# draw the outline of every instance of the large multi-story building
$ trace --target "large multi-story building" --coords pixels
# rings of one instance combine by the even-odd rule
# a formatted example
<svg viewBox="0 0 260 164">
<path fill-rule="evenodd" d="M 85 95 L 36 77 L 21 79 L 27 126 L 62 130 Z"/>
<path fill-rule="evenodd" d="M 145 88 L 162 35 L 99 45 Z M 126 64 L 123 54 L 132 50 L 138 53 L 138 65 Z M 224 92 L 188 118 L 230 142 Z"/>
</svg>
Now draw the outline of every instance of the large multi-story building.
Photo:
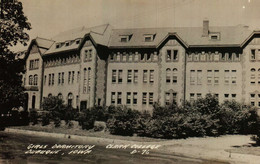
<svg viewBox="0 0 260 164">
<path fill-rule="evenodd" d="M 107 105 L 125 105 L 138 110 L 150 110 L 154 101 L 164 106 L 174 101 L 180 104 L 185 100 L 192 101 L 204 96 L 208 93 L 214 94 L 221 101 L 233 99 L 240 102 L 260 107 L 260 31 L 252 31 L 246 26 L 241 25 L 230 27 L 209 27 L 209 20 L 204 20 L 202 27 L 162 28 L 113 29 L 110 25 L 105 25 L 89 28 L 84 27 L 61 33 L 57 36 L 50 39 L 37 38 L 32 41 L 25 56 L 26 64 L 26 72 L 24 76 L 24 85 L 28 94 L 28 108 L 40 109 L 45 97 L 56 96 L 64 100 L 66 104 L 75 108 L 82 109 L 88 108 L 96 105 L 100 106 Z"/>
</svg>

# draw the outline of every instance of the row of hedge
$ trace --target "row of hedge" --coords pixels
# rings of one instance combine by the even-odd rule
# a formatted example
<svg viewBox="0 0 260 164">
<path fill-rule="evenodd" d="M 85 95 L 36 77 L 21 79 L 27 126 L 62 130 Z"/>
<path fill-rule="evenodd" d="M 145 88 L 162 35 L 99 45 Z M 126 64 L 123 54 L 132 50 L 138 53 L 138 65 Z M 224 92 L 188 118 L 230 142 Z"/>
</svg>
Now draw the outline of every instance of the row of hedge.
<svg viewBox="0 0 260 164">
<path fill-rule="evenodd" d="M 226 134 L 256 134 L 259 130 L 259 120 L 255 107 L 243 105 L 234 101 L 226 101 L 219 105 L 218 99 L 210 94 L 208 94 L 203 98 L 199 99 L 193 103 L 186 102 L 184 106 L 177 106 L 174 102 L 171 106 L 163 107 L 154 103 L 153 114 L 146 112 L 142 113 L 136 110 L 132 110 L 124 106 L 118 107 L 113 106 L 105 107 L 95 107 L 81 111 L 80 113 L 77 113 L 75 109 L 67 108 L 63 105 L 63 102 L 56 97 L 48 98 L 43 102 L 43 108 L 49 112 L 42 116 L 43 126 L 51 120 L 55 121 L 55 125 L 59 126 L 61 120 L 65 120 L 67 124 L 72 120 L 77 120 L 82 128 L 88 130 L 94 128 L 94 121 L 101 121 L 105 122 L 111 134 L 129 136 L 135 135 L 157 138 L 165 138 L 169 139 L 174 138 L 201 137 L 199 136 L 216 136 Z"/>
</svg>

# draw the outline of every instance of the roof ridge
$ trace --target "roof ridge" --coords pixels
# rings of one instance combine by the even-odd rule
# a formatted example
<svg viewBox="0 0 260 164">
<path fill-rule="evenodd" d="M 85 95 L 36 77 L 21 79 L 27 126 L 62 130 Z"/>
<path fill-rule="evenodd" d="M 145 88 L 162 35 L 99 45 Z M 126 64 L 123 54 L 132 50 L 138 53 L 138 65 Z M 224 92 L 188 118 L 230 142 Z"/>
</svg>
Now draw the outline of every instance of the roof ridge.
<svg viewBox="0 0 260 164">
<path fill-rule="evenodd" d="M 39 39 L 50 41 L 56 42 L 54 40 L 45 38 L 39 37 L 38 36 L 34 39 L 40 38 Z"/>
</svg>

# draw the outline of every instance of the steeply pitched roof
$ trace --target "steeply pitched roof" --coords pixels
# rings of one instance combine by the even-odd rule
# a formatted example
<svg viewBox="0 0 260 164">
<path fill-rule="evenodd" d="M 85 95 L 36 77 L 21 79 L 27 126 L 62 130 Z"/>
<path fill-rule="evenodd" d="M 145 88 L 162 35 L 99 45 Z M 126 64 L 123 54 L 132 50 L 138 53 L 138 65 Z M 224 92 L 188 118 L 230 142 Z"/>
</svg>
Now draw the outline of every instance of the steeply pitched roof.
<svg viewBox="0 0 260 164">
<path fill-rule="evenodd" d="M 186 44 L 191 47 L 194 46 L 233 46 L 238 46 L 253 32 L 246 27 L 239 25 L 240 26 L 226 27 L 210 27 L 209 29 L 210 33 L 220 33 L 220 40 L 212 40 L 208 37 L 203 37 L 202 35 L 203 27 L 189 27 L 167 28 L 152 28 L 120 29 L 114 29 L 108 46 L 112 48 L 114 47 L 116 48 L 139 47 L 158 47 L 162 40 L 167 37 L 171 33 L 176 33 L 184 42 Z M 144 34 L 154 34 L 155 36 L 153 41 L 149 42 L 144 42 Z M 132 35 L 131 39 L 127 42 L 121 42 L 119 37 L 123 35 Z"/>
<path fill-rule="evenodd" d="M 79 48 L 81 44 L 76 44 L 75 40 L 79 39 L 83 40 L 86 36 L 87 37 L 91 38 L 94 43 L 98 45 L 102 45 L 111 48 L 157 48 L 171 35 L 176 36 L 182 44 L 186 47 L 237 47 L 242 45 L 255 33 L 246 26 L 240 25 L 236 26 L 218 27 L 209 27 L 209 34 L 215 33 L 219 34 L 219 39 L 210 39 L 210 37 L 202 36 L 203 31 L 203 27 L 187 27 L 165 28 L 145 28 L 123 29 L 114 29 L 108 24 L 103 25 L 89 28 L 82 27 L 62 32 L 56 36 L 54 36 L 51 40 L 37 37 L 35 40 L 42 54 L 45 55 L 67 51 L 80 49 Z M 154 40 L 150 41 L 145 41 L 144 36 L 148 34 L 154 36 Z M 130 35 L 130 40 L 126 42 L 121 42 L 121 37 L 125 35 Z M 69 46 L 64 46 L 65 42 L 70 42 Z M 58 48 L 56 48 L 57 43 L 63 44 Z"/>
<path fill-rule="evenodd" d="M 50 49 L 45 52 L 45 56 L 46 55 L 63 51 L 74 50 L 78 48 L 80 44 L 76 44 L 75 40 L 78 39 L 82 39 L 86 36 L 84 35 L 90 35 L 93 39 L 95 42 L 95 43 L 106 46 L 108 45 L 109 38 L 112 28 L 107 24 L 103 25 L 90 28 L 88 28 L 82 27 L 78 28 L 63 32 L 52 38 L 55 42 L 50 48 Z M 72 43 L 68 46 L 66 46 L 64 45 L 59 48 L 56 48 L 56 44 L 59 43 L 63 43 L 63 44 L 68 41 Z"/>
</svg>

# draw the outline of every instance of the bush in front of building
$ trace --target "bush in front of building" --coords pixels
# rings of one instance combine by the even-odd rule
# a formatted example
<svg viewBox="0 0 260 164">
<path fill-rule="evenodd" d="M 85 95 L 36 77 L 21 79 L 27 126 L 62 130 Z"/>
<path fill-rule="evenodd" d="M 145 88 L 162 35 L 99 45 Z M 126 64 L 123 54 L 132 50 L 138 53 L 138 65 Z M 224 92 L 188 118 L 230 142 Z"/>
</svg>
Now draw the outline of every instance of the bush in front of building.
<svg viewBox="0 0 260 164">
<path fill-rule="evenodd" d="M 256 134 L 258 130 L 257 131 L 258 125 L 258 119 L 257 110 L 255 107 L 244 105 L 235 101 L 225 101 L 225 102 L 221 104 L 220 115 L 220 126 L 221 124 L 220 133 L 223 134 Z"/>
<path fill-rule="evenodd" d="M 41 122 L 42 126 L 46 126 L 50 124 L 50 114 L 46 112 L 47 113 L 43 113 L 41 116 Z"/>
<path fill-rule="evenodd" d="M 87 130 L 92 129 L 94 128 L 95 116 L 95 114 L 94 116 L 90 109 L 86 109 L 82 111 L 79 114 L 78 121 L 80 126 L 81 126 L 83 130 Z"/>
<path fill-rule="evenodd" d="M 112 105 L 109 109 L 111 112 L 110 118 L 107 121 L 107 126 L 111 134 L 127 136 L 132 136 L 135 132 L 135 128 L 137 125 L 137 121 L 140 116 L 140 112 L 136 111 L 138 110 L 133 110 L 126 107 L 125 106 L 121 107 L 112 107 Z"/>
<path fill-rule="evenodd" d="M 34 109 L 30 109 L 29 118 L 31 119 L 29 119 L 32 124 L 32 125 L 36 125 L 38 123 L 38 119 L 39 117 L 37 111 Z"/>
</svg>

